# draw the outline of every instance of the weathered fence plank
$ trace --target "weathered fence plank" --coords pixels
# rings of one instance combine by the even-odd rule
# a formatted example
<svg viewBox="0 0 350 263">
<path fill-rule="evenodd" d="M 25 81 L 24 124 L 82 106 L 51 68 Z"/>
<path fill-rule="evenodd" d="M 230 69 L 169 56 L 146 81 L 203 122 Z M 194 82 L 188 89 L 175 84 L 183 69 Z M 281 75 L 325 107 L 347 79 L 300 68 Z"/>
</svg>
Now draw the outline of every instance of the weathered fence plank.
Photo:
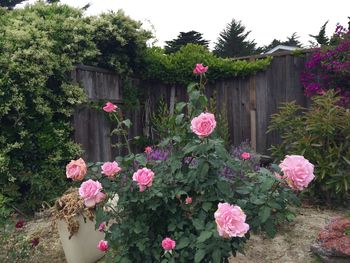
<svg viewBox="0 0 350 263">
<path fill-rule="evenodd" d="M 225 111 L 227 115 L 231 143 L 237 145 L 246 140 L 250 140 L 254 149 L 261 153 L 267 154 L 270 146 L 280 142 L 279 135 L 275 132 L 266 134 L 271 115 L 277 112 L 281 103 L 294 100 L 306 108 L 309 100 L 304 96 L 302 86 L 300 82 L 300 74 L 304 68 L 306 56 L 294 56 L 290 53 L 275 56 L 267 70 L 246 78 L 240 78 L 220 81 L 206 86 L 206 94 L 209 98 L 215 95 L 217 102 L 216 108 L 217 112 Z M 77 107 L 74 118 L 75 140 L 82 145 L 85 152 L 84 157 L 90 161 L 103 161 L 112 160 L 120 151 L 111 148 L 110 144 L 117 142 L 118 138 L 110 138 L 111 126 L 104 113 L 85 107 Z M 141 100 L 143 103 L 139 109 L 125 114 L 134 122 L 129 134 L 130 138 L 137 135 L 155 136 L 150 128 L 151 117 L 158 109 L 160 99 L 164 100 L 171 109 L 174 102 L 187 100 L 186 87 L 180 86 L 171 87 L 154 81 L 144 82 L 133 82 L 144 90 L 144 96 Z M 90 101 L 107 100 L 118 103 L 122 103 L 121 81 L 119 76 L 110 71 L 88 66 L 79 66 L 72 74 L 73 78 L 84 87 Z"/>
</svg>

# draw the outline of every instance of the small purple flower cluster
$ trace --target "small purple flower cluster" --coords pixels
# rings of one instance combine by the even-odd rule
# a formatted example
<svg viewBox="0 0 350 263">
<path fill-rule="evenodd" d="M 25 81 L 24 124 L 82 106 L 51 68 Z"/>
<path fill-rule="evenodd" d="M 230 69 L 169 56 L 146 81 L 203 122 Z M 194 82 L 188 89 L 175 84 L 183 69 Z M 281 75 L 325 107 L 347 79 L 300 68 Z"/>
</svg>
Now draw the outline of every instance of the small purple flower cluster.
<svg viewBox="0 0 350 263">
<path fill-rule="evenodd" d="M 170 150 L 168 149 L 154 148 L 148 155 L 149 160 L 158 161 L 166 161 L 168 158 L 170 154 Z"/>
</svg>

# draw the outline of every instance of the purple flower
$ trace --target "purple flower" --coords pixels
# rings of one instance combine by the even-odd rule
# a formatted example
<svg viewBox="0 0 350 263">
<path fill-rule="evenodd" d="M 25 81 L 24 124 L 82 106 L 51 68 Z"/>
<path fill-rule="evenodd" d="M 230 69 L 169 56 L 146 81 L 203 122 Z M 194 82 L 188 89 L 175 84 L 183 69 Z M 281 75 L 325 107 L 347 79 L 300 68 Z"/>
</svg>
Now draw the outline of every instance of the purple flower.
<svg viewBox="0 0 350 263">
<path fill-rule="evenodd" d="M 168 158 L 170 154 L 170 151 L 167 149 L 154 149 L 153 151 L 148 154 L 148 156 L 149 160 L 158 161 L 166 161 Z"/>
</svg>

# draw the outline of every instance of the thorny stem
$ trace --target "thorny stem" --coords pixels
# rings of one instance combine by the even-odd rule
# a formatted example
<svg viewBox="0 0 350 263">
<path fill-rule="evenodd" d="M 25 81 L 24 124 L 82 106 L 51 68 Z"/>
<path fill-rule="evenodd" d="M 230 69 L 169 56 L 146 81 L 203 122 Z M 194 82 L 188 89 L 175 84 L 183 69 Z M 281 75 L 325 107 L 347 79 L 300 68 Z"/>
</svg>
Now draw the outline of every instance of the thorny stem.
<svg viewBox="0 0 350 263">
<path fill-rule="evenodd" d="M 124 134 L 124 130 L 122 134 L 123 136 L 128 150 L 129 156 L 132 153 L 131 150 L 130 146 L 129 141 L 125 133 Z M 116 113 L 115 113 L 111 116 L 114 116 L 118 124 L 117 128 L 121 127 L 121 123 Z"/>
</svg>

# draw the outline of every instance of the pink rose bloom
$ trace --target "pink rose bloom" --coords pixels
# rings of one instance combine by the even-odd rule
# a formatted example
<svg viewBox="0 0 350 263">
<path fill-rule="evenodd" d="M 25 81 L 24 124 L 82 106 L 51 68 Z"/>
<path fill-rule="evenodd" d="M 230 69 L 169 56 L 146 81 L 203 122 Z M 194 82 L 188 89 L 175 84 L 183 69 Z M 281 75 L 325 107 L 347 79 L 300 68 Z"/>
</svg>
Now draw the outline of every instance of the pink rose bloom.
<svg viewBox="0 0 350 263">
<path fill-rule="evenodd" d="M 199 75 L 204 73 L 207 72 L 208 68 L 208 66 L 204 67 L 202 64 L 196 64 L 196 65 L 193 71 L 194 74 Z"/>
<path fill-rule="evenodd" d="M 243 152 L 241 155 L 242 159 L 244 159 L 245 160 L 250 158 L 250 153 L 246 152 Z"/>
<path fill-rule="evenodd" d="M 239 206 L 233 205 L 226 203 L 218 203 L 218 210 L 214 214 L 215 219 L 217 226 L 217 230 L 220 236 L 226 238 L 239 237 L 243 237 L 247 233 L 249 229 L 249 225 L 245 222 L 246 216 Z"/>
<path fill-rule="evenodd" d="M 191 204 L 192 202 L 192 198 L 191 197 L 187 197 L 185 200 L 185 204 Z"/>
<path fill-rule="evenodd" d="M 295 190 L 302 190 L 308 186 L 308 185 L 315 177 L 313 173 L 314 171 L 314 165 L 312 164 L 306 159 L 302 156 L 298 155 L 287 155 L 284 160 L 280 163 L 279 167 L 280 167 L 284 175 L 283 177 L 287 182 L 290 187 Z"/>
<path fill-rule="evenodd" d="M 149 146 L 148 145 L 145 149 L 145 153 L 148 154 L 152 152 L 152 148 Z"/>
<path fill-rule="evenodd" d="M 104 240 L 100 240 L 97 246 L 98 249 L 102 251 L 107 251 L 109 247 L 108 244 L 108 242 Z"/>
<path fill-rule="evenodd" d="M 98 231 L 103 232 L 105 230 L 106 226 L 105 222 L 103 222 L 99 224 Z"/>
<path fill-rule="evenodd" d="M 162 244 L 163 249 L 166 251 L 170 251 L 174 249 L 176 245 L 176 242 L 170 238 L 169 237 L 165 237 L 167 238 L 163 239 Z"/>
<path fill-rule="evenodd" d="M 209 136 L 212 133 L 216 126 L 216 123 L 214 114 L 210 113 L 201 113 L 200 115 L 192 119 L 191 124 L 191 130 L 197 135 L 201 138 Z"/>
<path fill-rule="evenodd" d="M 111 102 L 107 102 L 103 108 L 104 111 L 109 113 L 115 111 L 118 107 L 112 103 Z"/>
<path fill-rule="evenodd" d="M 115 161 L 111 162 L 107 162 L 105 163 L 101 166 L 102 172 L 102 173 L 109 177 L 113 177 L 115 174 L 119 173 L 122 169 L 119 167 L 117 162 Z"/>
<path fill-rule="evenodd" d="M 89 180 L 82 183 L 79 189 L 79 193 L 80 195 L 84 200 L 85 205 L 88 207 L 93 207 L 98 203 L 102 201 L 105 197 L 105 194 L 101 192 L 102 188 L 102 186 L 100 182 L 89 179 Z"/>
<path fill-rule="evenodd" d="M 85 161 L 81 158 L 77 159 L 79 160 L 71 160 L 69 164 L 66 165 L 66 174 L 67 178 L 70 178 L 75 181 L 79 181 L 83 180 L 87 172 L 87 167 Z"/>
<path fill-rule="evenodd" d="M 140 169 L 133 174 L 133 181 L 135 181 L 138 183 L 140 190 L 140 192 L 142 192 L 148 187 L 152 186 L 153 179 L 154 175 L 154 172 L 151 170 L 147 168 L 144 168 Z"/>
</svg>

